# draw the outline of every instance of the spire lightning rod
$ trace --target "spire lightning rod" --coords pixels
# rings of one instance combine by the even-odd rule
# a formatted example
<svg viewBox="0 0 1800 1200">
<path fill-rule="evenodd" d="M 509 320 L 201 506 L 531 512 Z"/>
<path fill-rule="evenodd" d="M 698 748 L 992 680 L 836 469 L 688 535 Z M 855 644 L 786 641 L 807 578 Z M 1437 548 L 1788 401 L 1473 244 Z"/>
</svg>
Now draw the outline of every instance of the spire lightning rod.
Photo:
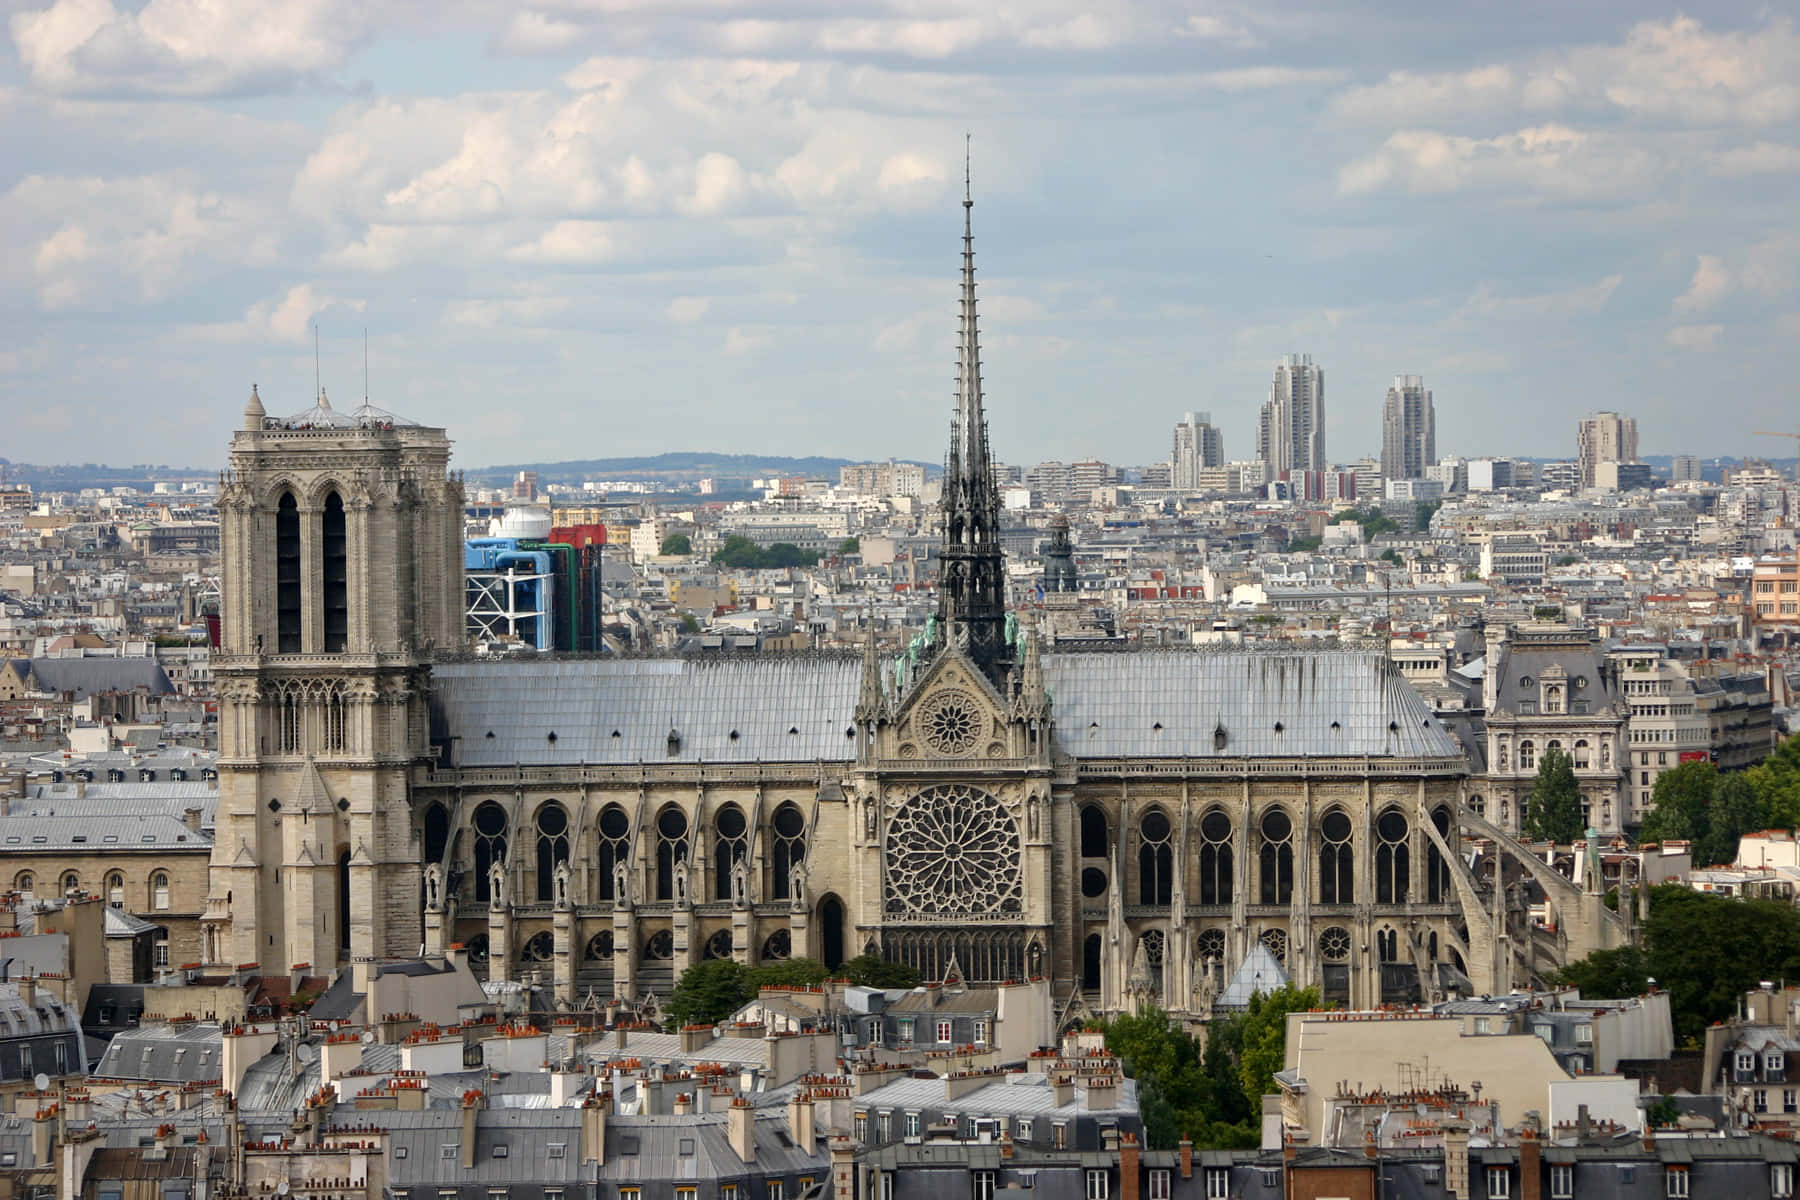
<svg viewBox="0 0 1800 1200">
<path fill-rule="evenodd" d="M 365 326 L 363 331 L 364 351 L 364 402 L 366 406 L 369 402 L 369 376 L 368 353 L 368 334 Z"/>
<path fill-rule="evenodd" d="M 315 320 L 315 399 L 322 394 L 322 382 L 320 368 L 319 335 L 318 324 Z"/>
</svg>

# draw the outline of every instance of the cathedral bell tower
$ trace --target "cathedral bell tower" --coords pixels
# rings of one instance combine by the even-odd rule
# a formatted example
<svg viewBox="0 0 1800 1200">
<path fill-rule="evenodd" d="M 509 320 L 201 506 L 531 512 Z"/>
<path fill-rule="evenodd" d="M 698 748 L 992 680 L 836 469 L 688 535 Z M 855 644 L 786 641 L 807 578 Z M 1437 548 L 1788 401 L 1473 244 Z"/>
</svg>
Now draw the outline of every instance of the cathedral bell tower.
<svg viewBox="0 0 1800 1200">
<path fill-rule="evenodd" d="M 462 647 L 462 483 L 448 473 L 450 443 L 443 430 L 421 426 L 367 404 L 345 414 L 333 408 L 322 390 L 315 407 L 290 417 L 269 418 L 253 388 L 221 487 L 223 590 L 221 645 L 214 660 L 220 709 L 220 796 L 203 939 L 207 961 L 280 973 L 304 962 L 321 973 L 353 956 L 415 953 L 421 940 L 419 859 L 408 800 L 408 772 L 429 754 L 426 703 L 431 651 Z"/>
</svg>

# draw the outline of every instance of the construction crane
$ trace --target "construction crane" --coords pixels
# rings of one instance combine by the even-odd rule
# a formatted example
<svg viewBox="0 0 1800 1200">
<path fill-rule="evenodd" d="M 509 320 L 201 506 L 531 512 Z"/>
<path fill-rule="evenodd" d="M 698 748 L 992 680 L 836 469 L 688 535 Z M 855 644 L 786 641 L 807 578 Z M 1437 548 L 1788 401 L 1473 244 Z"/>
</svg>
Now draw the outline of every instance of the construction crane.
<svg viewBox="0 0 1800 1200">
<path fill-rule="evenodd" d="M 1771 436 L 1795 439 L 1797 446 L 1797 450 L 1800 450 L 1800 433 L 1764 431 L 1754 431 L 1758 436 Z M 1796 468 L 1796 478 L 1800 480 L 1800 459 L 1797 459 Z"/>
</svg>

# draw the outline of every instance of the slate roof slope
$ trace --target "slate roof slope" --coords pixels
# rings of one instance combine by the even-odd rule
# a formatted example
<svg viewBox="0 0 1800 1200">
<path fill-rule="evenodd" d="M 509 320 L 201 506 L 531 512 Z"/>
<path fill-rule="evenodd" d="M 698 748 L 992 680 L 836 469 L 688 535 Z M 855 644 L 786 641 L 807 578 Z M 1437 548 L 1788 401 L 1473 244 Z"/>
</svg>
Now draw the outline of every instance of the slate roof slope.
<svg viewBox="0 0 1800 1200">
<path fill-rule="evenodd" d="M 217 1080 L 221 1078 L 221 1034 L 219 1026 L 205 1022 L 179 1025 L 150 1025 L 119 1033 L 108 1046 L 106 1054 L 91 1071 L 98 1078 L 171 1084 Z"/>
<path fill-rule="evenodd" d="M 53 851 L 140 850 L 204 850 L 214 843 L 211 833 L 192 831 L 182 820 L 168 815 L 7 816 L 0 826 L 0 851 L 43 853 Z"/>
<path fill-rule="evenodd" d="M 1045 654 L 1043 662 L 1059 744 L 1075 757 L 1188 757 L 1381 756 L 1462 758 L 1461 748 L 1412 688 L 1377 651 L 1175 651 L 1158 650 L 1127 653 Z"/>
<path fill-rule="evenodd" d="M 161 665 L 155 659 L 123 657 L 71 657 L 37 658 L 26 660 L 31 678 L 39 690 L 52 693 L 73 692 L 75 701 L 85 700 L 96 693 L 125 692 L 141 688 L 155 696 L 171 694 L 175 689 Z"/>
<path fill-rule="evenodd" d="M 660 658 L 446 663 L 433 669 L 434 735 L 455 738 L 457 762 L 468 767 L 591 763 L 848 761 L 854 754 L 853 719 L 862 668 L 854 655 L 803 654 L 707 659 Z M 1059 740 L 1065 751 L 1082 758 L 1356 756 L 1463 758 L 1461 748 L 1406 681 L 1376 651 L 1148 650 L 1131 652 L 1046 653 L 1042 659 Z M 680 740 L 670 753 L 671 730 Z"/>
</svg>

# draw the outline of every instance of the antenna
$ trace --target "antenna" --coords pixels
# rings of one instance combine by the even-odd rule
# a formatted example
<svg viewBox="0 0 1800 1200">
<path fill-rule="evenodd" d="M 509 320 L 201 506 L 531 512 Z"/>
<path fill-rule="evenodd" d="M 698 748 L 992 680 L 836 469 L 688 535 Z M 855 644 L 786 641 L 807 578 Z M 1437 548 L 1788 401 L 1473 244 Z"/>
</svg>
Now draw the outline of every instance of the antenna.
<svg viewBox="0 0 1800 1200">
<path fill-rule="evenodd" d="M 971 172 L 972 146 L 972 133 L 966 131 L 965 136 L 965 206 L 972 204 Z"/>
<path fill-rule="evenodd" d="M 314 327 L 315 335 L 315 399 L 322 394 L 322 384 L 320 370 L 319 335 L 319 324 L 315 321 Z"/>
<path fill-rule="evenodd" d="M 364 385 L 364 405 L 367 406 L 369 402 L 369 376 L 368 353 L 368 333 L 365 325 L 363 332 L 363 338 L 364 344 L 363 349 Z"/>
</svg>

